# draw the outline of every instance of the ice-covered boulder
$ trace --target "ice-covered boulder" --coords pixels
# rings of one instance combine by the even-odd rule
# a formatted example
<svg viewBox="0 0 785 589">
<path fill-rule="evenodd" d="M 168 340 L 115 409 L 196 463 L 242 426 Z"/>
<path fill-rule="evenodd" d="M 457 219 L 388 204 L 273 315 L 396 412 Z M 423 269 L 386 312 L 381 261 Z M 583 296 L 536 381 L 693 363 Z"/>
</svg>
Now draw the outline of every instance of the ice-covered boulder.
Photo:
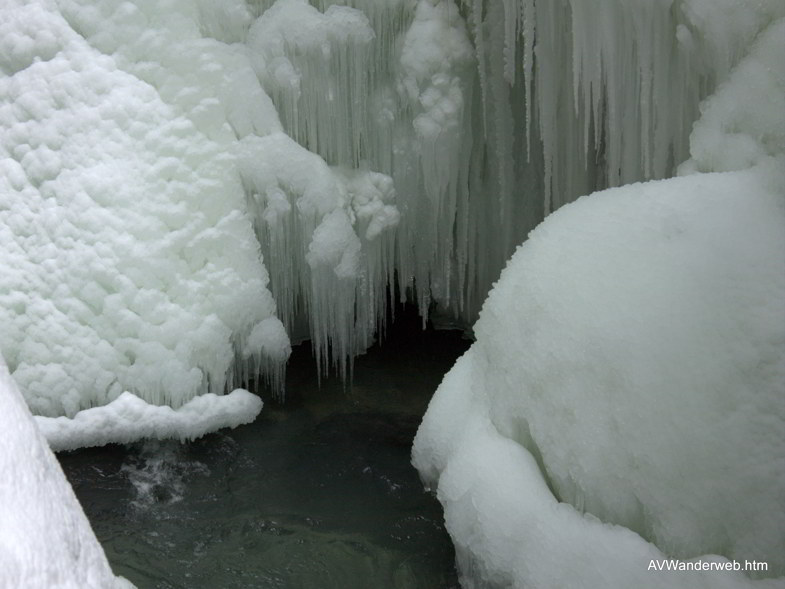
<svg viewBox="0 0 785 589">
<path fill-rule="evenodd" d="M 0 429 L 3 433 L 3 442 L 0 446 L 0 560 L 0 586 L 10 589 L 42 588 L 53 589 L 132 589 L 132 584 L 113 575 L 103 551 L 57 461 L 37 427 L 4 362 L 0 356 Z"/>
<path fill-rule="evenodd" d="M 449 373 L 435 395 L 415 441 L 414 462 L 444 505 L 448 527 L 461 554 L 483 578 L 513 580 L 516 586 L 559 587 L 693 586 L 714 587 L 743 580 L 723 571 L 701 580 L 699 573 L 654 575 L 646 569 L 651 559 L 719 554 L 730 559 L 767 561 L 770 575 L 783 574 L 785 514 L 785 415 L 783 399 L 785 376 L 785 263 L 775 252 L 785 251 L 785 208 L 782 171 L 770 165 L 767 170 L 699 175 L 613 189 L 584 198 L 561 209 L 538 228 L 514 256 L 487 301 L 475 328 L 477 342 Z"/>
</svg>

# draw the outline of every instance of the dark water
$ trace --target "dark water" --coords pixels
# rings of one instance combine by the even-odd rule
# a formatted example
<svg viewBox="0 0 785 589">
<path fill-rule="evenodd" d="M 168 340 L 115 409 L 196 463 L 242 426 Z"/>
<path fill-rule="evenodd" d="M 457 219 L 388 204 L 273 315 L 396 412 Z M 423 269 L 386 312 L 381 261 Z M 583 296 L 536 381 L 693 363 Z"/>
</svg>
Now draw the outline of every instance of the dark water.
<svg viewBox="0 0 785 589">
<path fill-rule="evenodd" d="M 161 442 L 99 448 L 60 454 L 59 458 L 116 573 L 134 582 L 140 588 L 227 588 L 366 589 L 405 588 L 441 589 L 458 587 L 453 548 L 443 526 L 442 509 L 433 497 L 425 493 L 410 460 L 411 441 L 432 393 L 447 370 L 468 345 L 456 332 L 421 332 L 409 317 L 399 322 L 383 344 L 357 360 L 351 389 L 334 379 L 323 381 L 319 391 L 308 347 L 297 349 L 290 363 L 285 405 L 278 404 L 264 391 L 265 408 L 254 424 L 213 434 L 191 443 Z"/>
</svg>

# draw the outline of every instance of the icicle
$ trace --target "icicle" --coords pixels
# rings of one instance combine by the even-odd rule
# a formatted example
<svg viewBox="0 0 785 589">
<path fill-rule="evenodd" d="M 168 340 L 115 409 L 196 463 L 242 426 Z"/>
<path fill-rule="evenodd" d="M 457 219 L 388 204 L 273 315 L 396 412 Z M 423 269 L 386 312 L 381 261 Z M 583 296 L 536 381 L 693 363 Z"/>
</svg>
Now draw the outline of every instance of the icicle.
<svg viewBox="0 0 785 589">
<path fill-rule="evenodd" d="M 400 296 L 414 295 L 425 318 L 432 301 L 470 321 L 506 258 L 542 216 L 581 195 L 606 186 L 669 175 L 686 153 L 686 139 L 700 100 L 714 83 L 717 68 L 707 56 L 710 42 L 687 47 L 696 22 L 710 22 L 700 0 L 600 0 L 592 4 L 570 0 L 462 0 L 473 38 L 471 49 L 457 7 L 449 0 L 349 0 L 343 8 L 338 0 L 313 0 L 319 11 L 302 0 L 281 0 L 268 9 L 251 29 L 250 42 L 262 56 L 257 71 L 281 112 L 283 126 L 300 144 L 342 169 L 377 169 L 392 178 L 402 216 L 393 241 L 381 248 L 385 270 L 354 288 L 373 310 L 384 297 L 376 287 L 397 272 Z M 382 317 L 384 313 L 355 310 L 355 343 L 337 325 L 341 309 L 321 307 L 330 319 L 313 331 L 322 364 L 330 364 L 370 337 L 369 316 Z M 279 305 L 280 315 L 291 318 L 303 313 L 314 318 L 315 295 L 301 289 L 319 274 L 297 272 L 276 271 L 272 281 L 295 298 Z M 290 249 L 308 239 L 323 217 L 314 217 L 309 224 L 297 220 L 299 229 L 269 230 Z M 274 191 L 259 198 L 267 199 L 270 212 L 277 197 Z M 376 246 L 362 242 L 363 256 Z M 494 195 L 496 203 L 489 208 L 486 195 Z M 287 192 L 284 199 L 293 203 L 297 197 Z M 326 273 L 313 284 L 328 282 Z"/>
<path fill-rule="evenodd" d="M 375 36 L 367 17 L 359 10 L 343 6 L 330 6 L 323 14 L 303 0 L 279 0 L 256 21 L 249 31 L 249 43 L 257 72 L 263 85 L 279 107 L 284 128 L 298 143 L 321 156 L 330 163 L 358 166 L 361 158 L 361 145 L 370 141 L 366 136 L 368 125 L 364 118 L 369 113 L 366 105 L 369 67 L 368 48 Z"/>
<path fill-rule="evenodd" d="M 392 272 L 391 253 L 395 227 L 399 221 L 392 180 L 384 174 L 329 167 L 319 156 L 307 151 L 282 134 L 275 134 L 264 138 L 248 137 L 241 145 L 241 172 L 266 266 L 270 273 L 271 291 L 279 303 L 278 314 L 289 333 L 295 333 L 298 317 L 306 317 L 315 357 L 321 375 L 333 369 L 346 379 L 351 371 L 351 359 L 371 345 L 376 331 L 383 322 L 387 304 L 387 282 Z"/>
<path fill-rule="evenodd" d="M 487 100 L 486 95 L 487 81 L 486 66 L 485 35 L 482 29 L 483 17 L 483 0 L 473 0 L 470 19 L 471 20 L 474 37 L 480 83 L 483 127 L 484 133 L 487 128 L 486 114 L 487 110 Z"/>
<path fill-rule="evenodd" d="M 517 66 L 517 62 L 516 58 L 517 54 L 517 37 L 519 30 L 519 20 L 521 12 L 520 8 L 521 4 L 516 0 L 503 0 L 504 15 L 503 19 L 504 27 L 504 75 L 505 79 L 509 85 L 513 85 L 515 81 Z"/>
</svg>

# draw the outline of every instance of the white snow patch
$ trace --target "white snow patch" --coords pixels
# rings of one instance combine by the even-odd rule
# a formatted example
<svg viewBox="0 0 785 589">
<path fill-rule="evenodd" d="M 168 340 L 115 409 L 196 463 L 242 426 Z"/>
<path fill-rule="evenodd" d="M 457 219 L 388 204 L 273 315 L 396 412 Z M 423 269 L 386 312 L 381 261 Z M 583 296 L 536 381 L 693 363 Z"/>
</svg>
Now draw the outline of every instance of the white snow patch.
<svg viewBox="0 0 785 589">
<path fill-rule="evenodd" d="M 87 589 L 130 589 L 134 586 L 124 579 L 113 575 L 103 551 L 57 461 L 37 427 L 4 362 L 0 356 L 0 428 L 3 433 L 3 442 L 0 446 L 0 560 L 0 586 L 10 588 Z"/>
</svg>

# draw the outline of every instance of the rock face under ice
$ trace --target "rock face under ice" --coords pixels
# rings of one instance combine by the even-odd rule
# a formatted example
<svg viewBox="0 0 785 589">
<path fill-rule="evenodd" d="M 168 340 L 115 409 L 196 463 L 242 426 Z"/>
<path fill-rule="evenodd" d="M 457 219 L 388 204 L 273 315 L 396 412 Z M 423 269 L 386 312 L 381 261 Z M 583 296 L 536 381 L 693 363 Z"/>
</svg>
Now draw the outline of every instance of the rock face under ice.
<svg viewBox="0 0 785 589">
<path fill-rule="evenodd" d="M 88 589 L 132 589 L 132 585 L 124 579 L 114 576 L 85 515 L 53 454 L 38 429 L 0 356 L 0 428 L 4 434 L 0 450 L 0 586 L 7 588 Z"/>
<path fill-rule="evenodd" d="M 487 300 L 475 328 L 477 341 L 446 376 L 433 399 L 415 441 L 413 461 L 428 484 L 436 488 L 468 582 L 517 587 L 785 587 L 785 405 L 782 386 L 785 379 L 785 141 L 781 98 L 785 93 L 785 19 L 770 23 L 707 104 L 691 138 L 691 159 L 681 168 L 692 175 L 616 188 L 586 196 L 550 215 L 516 252 Z M 655 572 L 649 563 L 667 556 L 720 563 L 730 560 L 766 562 L 769 570 L 753 572 Z"/>
</svg>

